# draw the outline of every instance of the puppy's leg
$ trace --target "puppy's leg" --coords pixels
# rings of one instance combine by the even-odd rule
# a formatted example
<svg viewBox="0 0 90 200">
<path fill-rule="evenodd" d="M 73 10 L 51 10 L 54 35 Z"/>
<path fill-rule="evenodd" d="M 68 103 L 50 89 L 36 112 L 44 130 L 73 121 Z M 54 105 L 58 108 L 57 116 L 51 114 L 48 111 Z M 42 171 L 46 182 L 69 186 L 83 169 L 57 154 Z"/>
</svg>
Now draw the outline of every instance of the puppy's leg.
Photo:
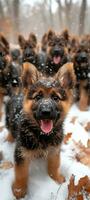
<svg viewBox="0 0 90 200">
<path fill-rule="evenodd" d="M 9 132 L 6 138 L 5 137 L 5 141 L 7 141 L 12 143 L 16 140 L 15 139 L 11 133 Z"/>
<path fill-rule="evenodd" d="M 59 170 L 60 164 L 60 153 L 59 149 L 52 149 L 54 150 L 50 150 L 48 154 L 48 172 L 49 176 L 59 183 L 61 183 L 65 181 L 65 178 L 61 175 Z"/>
<path fill-rule="evenodd" d="M 4 96 L 3 94 L 0 94 L 0 122 L 2 120 L 2 116 L 3 114 L 2 109 Z"/>
<path fill-rule="evenodd" d="M 12 187 L 13 193 L 17 199 L 24 197 L 27 191 L 27 186 L 29 174 L 29 160 L 27 158 L 23 157 L 22 152 L 18 147 L 15 152 L 15 165 L 14 169 L 15 175 L 15 179 Z"/>
<path fill-rule="evenodd" d="M 82 88 L 80 91 L 80 97 L 79 104 L 79 108 L 82 112 L 83 111 L 87 110 L 88 104 L 89 98 L 88 100 L 88 95 L 86 90 Z"/>
</svg>

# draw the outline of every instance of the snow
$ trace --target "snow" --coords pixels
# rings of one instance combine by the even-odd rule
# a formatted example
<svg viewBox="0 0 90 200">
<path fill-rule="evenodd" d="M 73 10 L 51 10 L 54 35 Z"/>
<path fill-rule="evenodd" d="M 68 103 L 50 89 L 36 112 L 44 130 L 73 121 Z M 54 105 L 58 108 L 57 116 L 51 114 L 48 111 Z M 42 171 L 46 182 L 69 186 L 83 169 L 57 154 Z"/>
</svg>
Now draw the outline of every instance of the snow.
<svg viewBox="0 0 90 200">
<path fill-rule="evenodd" d="M 26 196 L 21 200 L 66 200 L 68 195 L 68 188 L 67 188 L 69 181 L 71 175 L 74 174 L 75 175 L 75 179 L 76 185 L 80 177 L 87 175 L 90 177 L 90 168 L 76 161 L 75 156 L 76 149 L 74 144 L 73 141 L 74 140 L 77 142 L 81 140 L 81 141 L 86 147 L 87 141 L 90 137 L 90 132 L 85 131 L 84 127 L 90 120 L 90 106 L 87 111 L 83 112 L 79 110 L 77 105 L 73 105 L 71 108 L 69 113 L 65 121 L 64 132 L 65 134 L 70 133 L 72 133 L 72 136 L 69 141 L 68 144 L 62 144 L 61 153 L 61 164 L 60 169 L 63 175 L 65 176 L 66 182 L 60 185 L 52 180 L 48 175 L 47 173 L 46 166 L 46 161 L 43 159 L 37 159 L 33 161 L 32 162 L 30 168 L 30 173 L 28 187 L 28 192 Z M 0 199 L 3 200 L 15 200 L 15 198 L 12 193 L 11 187 L 14 177 L 14 172 L 13 168 L 9 168 L 11 169 L 0 169 Z M 6 141 L 5 142 L 5 138 L 8 133 L 7 129 L 3 128 L 0 133 L 0 151 L 2 151 L 4 156 L 4 160 L 7 160 L 12 162 L 14 161 L 13 157 L 15 145 L 14 143 L 12 144 Z M 2 120 L 0 123 L 0 127 L 4 126 L 5 116 L 3 116 Z M 77 117 L 76 118 L 73 124 L 71 121 L 73 117 Z M 3 111 L 5 110 L 2 107 Z"/>
</svg>

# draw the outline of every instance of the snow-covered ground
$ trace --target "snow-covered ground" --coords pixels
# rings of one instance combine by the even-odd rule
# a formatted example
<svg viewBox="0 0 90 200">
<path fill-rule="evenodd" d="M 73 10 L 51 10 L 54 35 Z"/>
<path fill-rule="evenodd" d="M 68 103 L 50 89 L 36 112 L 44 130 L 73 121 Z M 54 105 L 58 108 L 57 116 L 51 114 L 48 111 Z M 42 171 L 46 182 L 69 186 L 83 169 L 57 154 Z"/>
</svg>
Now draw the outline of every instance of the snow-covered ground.
<svg viewBox="0 0 90 200">
<path fill-rule="evenodd" d="M 72 133 L 72 136 L 68 142 L 68 144 L 62 144 L 61 157 L 61 166 L 60 166 L 62 173 L 65 177 L 66 178 L 66 182 L 60 185 L 56 183 L 48 176 L 46 168 L 46 164 L 45 160 L 40 159 L 32 161 L 32 163 L 30 171 L 30 176 L 28 186 L 28 192 L 26 197 L 22 200 L 66 200 L 68 195 L 68 185 L 70 177 L 73 173 L 75 176 L 75 182 L 77 183 L 79 178 L 84 176 L 87 175 L 90 177 L 90 168 L 82 164 L 75 159 L 75 146 L 73 140 L 77 141 L 75 142 L 81 141 L 85 146 L 87 145 L 87 141 L 90 137 L 90 132 L 85 130 L 85 125 L 86 127 L 87 122 L 90 122 L 90 106 L 87 111 L 83 112 L 79 111 L 78 107 L 75 105 L 73 105 L 65 121 L 64 133 L 66 134 L 68 133 Z M 12 193 L 11 187 L 14 177 L 14 172 L 13 167 L 12 167 L 8 169 L 6 168 L 0 169 L 0 200 L 15 200 L 15 198 Z M 6 161 L 11 161 L 13 164 L 13 156 L 15 145 L 16 144 L 11 144 L 5 141 L 5 138 L 7 134 L 7 130 L 3 127 L 2 130 L 0 128 L 0 151 L 4 152 L 3 153 L 3 158 Z M 2 127 L 4 122 L 4 115 L 1 123 L 0 121 L 0 127 Z"/>
</svg>

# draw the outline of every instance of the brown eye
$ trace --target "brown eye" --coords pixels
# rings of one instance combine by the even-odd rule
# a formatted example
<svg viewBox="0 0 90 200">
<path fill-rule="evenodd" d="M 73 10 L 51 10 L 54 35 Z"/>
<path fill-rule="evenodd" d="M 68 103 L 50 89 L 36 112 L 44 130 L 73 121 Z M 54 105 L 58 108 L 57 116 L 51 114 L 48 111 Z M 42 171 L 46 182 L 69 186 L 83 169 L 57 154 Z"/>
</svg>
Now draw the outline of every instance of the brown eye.
<svg viewBox="0 0 90 200">
<path fill-rule="evenodd" d="M 54 42 L 52 41 L 50 41 L 49 44 L 50 46 L 54 46 Z"/>
<path fill-rule="evenodd" d="M 38 94 L 32 99 L 36 99 L 34 100 L 38 101 L 43 98 L 43 94 L 41 93 L 39 94 Z"/>
<path fill-rule="evenodd" d="M 52 95 L 52 99 L 55 101 L 59 101 L 60 99 L 61 98 L 57 95 Z"/>
</svg>

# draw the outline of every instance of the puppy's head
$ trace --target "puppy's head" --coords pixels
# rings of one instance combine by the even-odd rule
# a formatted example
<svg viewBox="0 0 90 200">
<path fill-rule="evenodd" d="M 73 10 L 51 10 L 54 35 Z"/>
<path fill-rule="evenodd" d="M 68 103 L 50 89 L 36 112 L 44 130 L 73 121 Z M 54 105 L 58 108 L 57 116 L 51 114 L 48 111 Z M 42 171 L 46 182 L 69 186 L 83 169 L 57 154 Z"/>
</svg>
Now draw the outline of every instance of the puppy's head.
<svg viewBox="0 0 90 200">
<path fill-rule="evenodd" d="M 78 80 L 84 80 L 88 78 L 88 75 L 90 67 L 90 52 L 88 50 L 87 46 L 83 43 L 81 43 L 77 49 L 73 57 L 74 67 L 76 75 Z"/>
<path fill-rule="evenodd" d="M 24 63 L 23 68 L 23 73 L 22 77 L 23 85 L 25 89 L 25 97 L 23 105 L 23 109 L 24 111 L 30 119 L 32 121 L 33 121 L 34 126 L 38 127 L 43 134 L 47 134 L 47 135 L 51 134 L 54 130 L 56 128 L 62 124 L 65 117 L 73 101 L 73 89 L 75 82 L 75 76 L 73 70 L 73 64 L 69 63 L 63 66 L 61 71 L 60 69 L 57 74 L 52 78 L 47 78 L 42 76 L 37 70 L 34 66 L 28 63 Z"/>
<path fill-rule="evenodd" d="M 35 61 L 37 53 L 37 38 L 35 34 L 34 33 L 30 33 L 29 38 L 27 40 L 21 35 L 19 35 L 18 40 L 20 46 L 22 50 L 22 54 L 23 62 L 29 62 L 33 64 L 35 63 Z"/>
<path fill-rule="evenodd" d="M 63 35 L 58 34 L 51 30 L 49 30 L 47 34 L 47 43 L 46 40 L 46 35 L 45 38 L 46 45 L 45 46 L 46 50 L 47 62 L 47 66 L 49 66 L 49 68 L 52 74 L 54 73 L 52 72 L 56 72 L 54 74 L 57 72 L 60 67 L 68 61 L 68 58 L 66 44 L 65 39 Z"/>
<path fill-rule="evenodd" d="M 11 50 L 11 55 L 12 61 L 18 61 L 20 57 L 20 50 L 17 48 Z"/>
<path fill-rule="evenodd" d="M 5 37 L 5 35 L 4 37 L 1 33 L 0 35 L 0 93 L 4 93 L 5 94 L 7 93 L 7 89 L 9 84 L 9 71 L 10 73 L 9 68 L 10 56 L 9 51 L 10 49 L 9 44 Z"/>
</svg>

